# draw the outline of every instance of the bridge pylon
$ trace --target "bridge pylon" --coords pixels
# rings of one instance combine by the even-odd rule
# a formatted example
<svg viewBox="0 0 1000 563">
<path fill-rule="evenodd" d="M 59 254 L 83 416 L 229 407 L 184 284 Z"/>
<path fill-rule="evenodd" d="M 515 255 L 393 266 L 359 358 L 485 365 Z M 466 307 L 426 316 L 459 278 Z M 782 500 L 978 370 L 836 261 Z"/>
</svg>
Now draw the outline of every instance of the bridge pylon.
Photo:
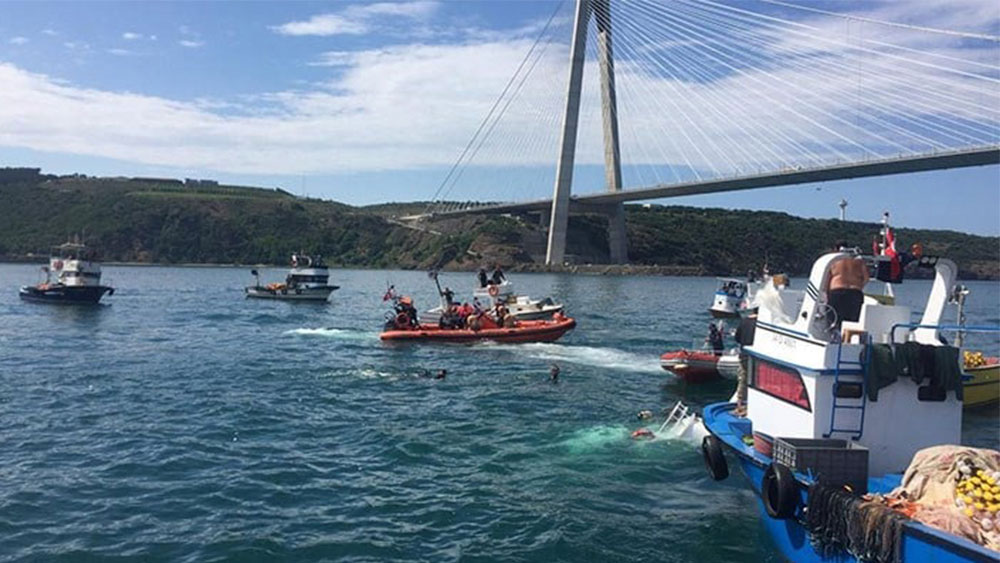
<svg viewBox="0 0 1000 563">
<path fill-rule="evenodd" d="M 578 127 L 580 101 L 586 50 L 587 31 L 590 17 L 594 15 L 597 31 L 598 61 L 600 72 L 605 159 L 605 182 L 608 192 L 619 192 L 622 188 L 620 153 L 611 23 L 610 0 L 577 0 L 570 56 L 570 68 L 559 159 L 557 165 L 549 227 L 546 264 L 560 264 L 564 261 L 567 235 L 571 191 Z M 615 263 L 627 263 L 627 240 L 623 203 L 616 203 L 607 211 L 610 262 Z"/>
</svg>

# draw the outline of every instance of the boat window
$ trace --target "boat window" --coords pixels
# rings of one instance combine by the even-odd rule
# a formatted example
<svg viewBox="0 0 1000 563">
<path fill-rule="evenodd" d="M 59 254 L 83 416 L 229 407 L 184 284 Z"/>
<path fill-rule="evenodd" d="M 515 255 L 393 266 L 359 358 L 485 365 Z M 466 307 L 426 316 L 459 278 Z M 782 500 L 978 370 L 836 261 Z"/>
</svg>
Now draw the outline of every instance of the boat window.
<svg viewBox="0 0 1000 563">
<path fill-rule="evenodd" d="M 800 374 L 797 370 L 775 364 L 755 358 L 753 358 L 751 371 L 752 377 L 751 386 L 755 389 L 809 411 L 812 411 L 809 398 Z"/>
</svg>

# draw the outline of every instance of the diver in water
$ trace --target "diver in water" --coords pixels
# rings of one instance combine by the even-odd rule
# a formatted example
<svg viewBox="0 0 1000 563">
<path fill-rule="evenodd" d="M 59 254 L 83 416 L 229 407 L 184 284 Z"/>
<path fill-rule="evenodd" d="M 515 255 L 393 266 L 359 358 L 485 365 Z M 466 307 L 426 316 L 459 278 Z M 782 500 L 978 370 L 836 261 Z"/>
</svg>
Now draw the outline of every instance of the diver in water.
<svg viewBox="0 0 1000 563">
<path fill-rule="evenodd" d="M 554 384 L 558 384 L 559 380 L 560 371 L 560 367 L 556 364 L 552 364 L 550 367 L 550 381 Z"/>
</svg>

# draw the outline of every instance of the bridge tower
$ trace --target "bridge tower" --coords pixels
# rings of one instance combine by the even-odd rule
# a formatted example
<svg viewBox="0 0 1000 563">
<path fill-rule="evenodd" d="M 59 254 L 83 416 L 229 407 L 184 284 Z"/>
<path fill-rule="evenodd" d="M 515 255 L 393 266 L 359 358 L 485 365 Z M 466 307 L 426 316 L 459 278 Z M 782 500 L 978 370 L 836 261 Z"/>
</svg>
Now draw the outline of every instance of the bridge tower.
<svg viewBox="0 0 1000 563">
<path fill-rule="evenodd" d="M 602 102 L 602 114 L 605 161 L 605 182 L 607 190 L 613 192 L 621 191 L 622 184 L 611 24 L 610 0 L 577 0 L 570 56 L 570 68 L 560 152 L 557 167 L 549 226 L 546 264 L 560 264 L 564 261 L 578 123 L 582 81 L 586 54 L 586 43 L 589 20 L 594 15 L 597 31 L 597 42 Z M 624 205 L 618 202 L 600 210 L 608 219 L 610 261 L 618 264 L 627 262 L 627 244 Z"/>
</svg>

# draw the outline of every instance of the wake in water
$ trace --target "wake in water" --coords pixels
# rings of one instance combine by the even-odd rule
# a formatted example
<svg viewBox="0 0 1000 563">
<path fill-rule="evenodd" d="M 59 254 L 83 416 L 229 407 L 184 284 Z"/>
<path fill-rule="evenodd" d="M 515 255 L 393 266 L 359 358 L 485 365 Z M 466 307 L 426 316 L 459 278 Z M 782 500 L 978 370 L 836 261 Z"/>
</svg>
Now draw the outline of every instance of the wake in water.
<svg viewBox="0 0 1000 563">
<path fill-rule="evenodd" d="M 289 330 L 284 332 L 285 335 L 314 336 L 345 340 L 374 340 L 378 338 L 378 333 L 376 332 L 334 328 L 300 328 Z"/>
<path fill-rule="evenodd" d="M 485 343 L 479 346 L 484 349 L 513 351 L 520 355 L 548 361 L 563 362 L 622 371 L 656 374 L 664 374 L 657 357 L 637 354 L 614 348 L 566 345 L 554 343 L 532 343 L 515 345 Z"/>
</svg>

